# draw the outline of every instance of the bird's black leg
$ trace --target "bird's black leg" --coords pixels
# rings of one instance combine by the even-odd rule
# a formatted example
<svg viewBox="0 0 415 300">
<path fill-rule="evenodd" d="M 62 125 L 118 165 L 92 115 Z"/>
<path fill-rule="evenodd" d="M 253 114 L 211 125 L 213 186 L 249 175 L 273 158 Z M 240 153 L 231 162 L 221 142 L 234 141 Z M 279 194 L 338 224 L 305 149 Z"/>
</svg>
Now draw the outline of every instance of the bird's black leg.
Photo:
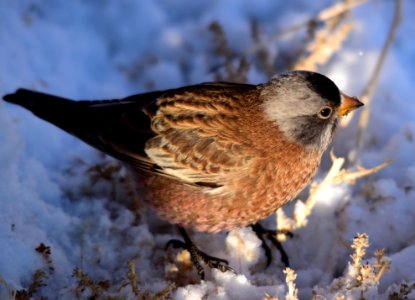
<svg viewBox="0 0 415 300">
<path fill-rule="evenodd" d="M 277 233 L 281 233 L 285 234 L 289 237 L 291 237 L 294 235 L 288 231 L 281 231 L 267 229 L 258 223 L 254 223 L 251 227 L 261 241 L 262 243 L 262 248 L 264 249 L 267 260 L 267 268 L 271 264 L 272 258 L 272 254 L 271 250 L 265 241 L 265 237 L 267 239 L 277 248 L 281 255 L 281 260 L 285 267 L 289 267 L 289 261 L 288 256 L 281 244 L 276 237 Z"/>
<path fill-rule="evenodd" d="M 176 239 L 171 240 L 167 243 L 166 248 L 172 246 L 175 248 L 180 248 L 185 249 L 189 251 L 191 260 L 199 275 L 203 281 L 205 273 L 202 266 L 200 262 L 204 262 L 208 267 L 218 269 L 223 272 L 230 271 L 236 273 L 232 268 L 228 266 L 228 261 L 215 257 L 209 255 L 201 251 L 193 242 L 188 235 L 184 228 L 177 226 L 181 235 L 183 236 L 184 242 Z"/>
</svg>

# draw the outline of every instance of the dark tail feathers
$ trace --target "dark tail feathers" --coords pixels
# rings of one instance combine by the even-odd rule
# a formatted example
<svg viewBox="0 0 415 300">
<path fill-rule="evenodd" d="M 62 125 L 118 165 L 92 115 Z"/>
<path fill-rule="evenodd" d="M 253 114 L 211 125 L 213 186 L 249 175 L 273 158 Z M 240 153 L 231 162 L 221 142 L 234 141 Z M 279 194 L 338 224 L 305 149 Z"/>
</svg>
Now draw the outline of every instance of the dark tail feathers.
<svg viewBox="0 0 415 300">
<path fill-rule="evenodd" d="M 19 89 L 15 93 L 4 96 L 5 101 L 19 105 L 31 111 L 37 116 L 49 122 L 71 134 L 81 139 L 92 146 L 101 150 L 123 161 L 133 164 L 137 164 L 136 156 L 145 156 L 144 149 L 146 141 L 154 135 L 151 130 L 149 117 L 143 112 L 143 105 L 150 103 L 162 93 L 156 92 L 133 96 L 120 100 L 96 101 L 75 101 L 38 92 L 25 89 Z"/>
</svg>

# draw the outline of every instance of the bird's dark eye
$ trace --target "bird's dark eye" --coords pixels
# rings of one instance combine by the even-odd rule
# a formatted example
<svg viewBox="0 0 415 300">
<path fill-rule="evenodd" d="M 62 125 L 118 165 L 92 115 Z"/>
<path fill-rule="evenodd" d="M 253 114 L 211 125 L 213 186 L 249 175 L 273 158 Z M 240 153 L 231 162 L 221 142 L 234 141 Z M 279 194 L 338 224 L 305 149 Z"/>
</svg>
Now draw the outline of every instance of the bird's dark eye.
<svg viewBox="0 0 415 300">
<path fill-rule="evenodd" d="M 331 116 L 333 109 L 331 107 L 327 106 L 323 106 L 320 110 L 318 114 L 318 117 L 321 119 L 327 119 Z"/>
</svg>

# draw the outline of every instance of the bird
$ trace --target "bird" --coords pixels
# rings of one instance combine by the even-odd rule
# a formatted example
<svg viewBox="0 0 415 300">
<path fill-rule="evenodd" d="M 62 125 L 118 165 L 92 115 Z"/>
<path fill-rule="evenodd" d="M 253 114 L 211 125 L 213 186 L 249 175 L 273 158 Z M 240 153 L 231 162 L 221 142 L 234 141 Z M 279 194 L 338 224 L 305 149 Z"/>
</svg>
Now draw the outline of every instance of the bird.
<svg viewBox="0 0 415 300">
<path fill-rule="evenodd" d="M 323 154 L 330 144 L 340 118 L 364 104 L 355 97 L 347 96 L 326 76 L 316 72 L 297 70 L 274 75 L 268 82 L 256 85 L 247 83 L 209 82 L 172 89 L 138 94 L 121 99 L 76 101 L 26 89 L 18 89 L 15 93 L 4 96 L 4 100 L 24 107 L 40 117 L 127 165 L 144 203 L 153 208 L 160 217 L 178 226 L 185 239 L 185 243 L 172 243 L 177 246 L 188 246 L 185 229 L 213 233 L 247 226 L 265 218 L 287 203 L 303 190 L 317 172 Z M 191 255 L 199 274 L 204 272 L 196 261 L 201 257 L 209 266 L 223 270 L 233 270 L 220 259 L 209 261 L 210 256 L 191 245 Z"/>
</svg>

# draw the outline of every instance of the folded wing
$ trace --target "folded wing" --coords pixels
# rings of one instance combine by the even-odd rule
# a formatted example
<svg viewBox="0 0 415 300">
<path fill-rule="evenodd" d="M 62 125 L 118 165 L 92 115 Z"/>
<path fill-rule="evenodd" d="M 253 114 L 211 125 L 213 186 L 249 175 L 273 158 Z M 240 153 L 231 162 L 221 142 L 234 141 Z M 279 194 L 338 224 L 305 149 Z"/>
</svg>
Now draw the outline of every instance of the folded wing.
<svg viewBox="0 0 415 300">
<path fill-rule="evenodd" d="M 139 94 L 119 100 L 95 101 L 75 101 L 29 90 L 19 89 L 16 93 L 5 96 L 5 100 L 25 107 L 41 118 L 74 135 L 94 147 L 122 161 L 143 172 L 155 172 L 187 183 L 209 187 L 221 186 L 221 178 L 234 168 L 246 164 L 251 158 L 246 142 L 239 132 L 238 113 L 243 103 L 233 96 L 244 91 L 248 92 L 253 90 L 256 86 L 240 84 L 213 83 L 193 86 L 172 90 Z"/>
</svg>

